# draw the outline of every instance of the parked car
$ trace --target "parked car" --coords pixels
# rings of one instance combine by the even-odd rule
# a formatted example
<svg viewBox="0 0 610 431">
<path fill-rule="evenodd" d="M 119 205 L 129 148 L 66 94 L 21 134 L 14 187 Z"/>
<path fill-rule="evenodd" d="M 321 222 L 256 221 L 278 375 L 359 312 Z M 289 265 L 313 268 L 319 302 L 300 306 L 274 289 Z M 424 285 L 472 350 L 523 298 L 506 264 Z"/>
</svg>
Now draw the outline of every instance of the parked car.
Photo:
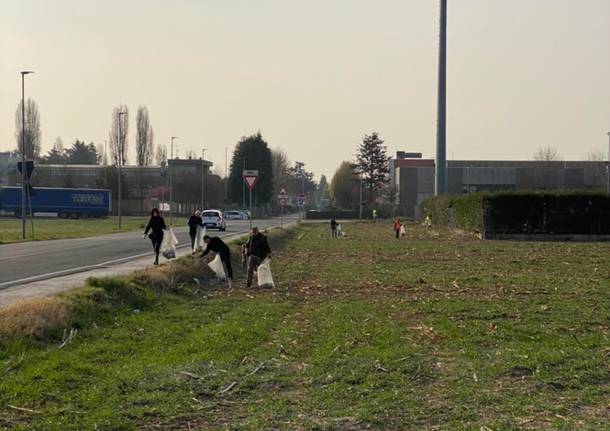
<svg viewBox="0 0 610 431">
<path fill-rule="evenodd" d="M 241 211 L 235 210 L 230 210 L 232 211 L 227 211 L 223 213 L 226 220 L 247 220 L 248 218 L 247 214 Z"/>
<path fill-rule="evenodd" d="M 220 231 L 226 231 L 226 222 L 224 217 L 222 211 L 218 210 L 205 210 L 202 214 L 202 222 L 205 227 L 208 228 L 218 229 Z"/>
</svg>

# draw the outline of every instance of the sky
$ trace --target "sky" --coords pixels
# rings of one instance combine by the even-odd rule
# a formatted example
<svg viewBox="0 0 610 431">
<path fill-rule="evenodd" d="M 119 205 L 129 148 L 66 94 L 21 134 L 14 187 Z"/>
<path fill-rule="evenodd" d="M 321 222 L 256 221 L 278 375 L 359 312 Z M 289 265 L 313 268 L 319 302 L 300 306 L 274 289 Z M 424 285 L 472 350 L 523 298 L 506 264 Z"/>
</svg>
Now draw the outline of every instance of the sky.
<svg viewBox="0 0 610 431">
<path fill-rule="evenodd" d="M 200 155 L 202 147 L 220 172 L 224 171 L 226 147 L 230 153 L 240 137 L 260 131 L 271 147 L 285 149 L 291 161 L 302 161 L 317 175 L 331 176 L 342 160 L 353 159 L 364 134 L 378 131 L 393 155 L 398 150 L 423 152 L 424 157 L 434 158 L 438 51 L 438 0 L 53 0 L 0 0 L 0 152 L 15 148 L 15 112 L 21 96 L 20 70 L 35 70 L 35 74 L 26 76 L 26 96 L 35 99 L 40 111 L 43 152 L 49 150 L 58 135 L 67 146 L 76 139 L 101 143 L 108 138 L 113 107 L 123 102 L 130 108 L 130 161 L 134 162 L 135 116 L 138 105 L 147 105 L 157 144 L 168 144 L 171 136 L 177 136 L 175 154 L 183 157 L 189 149 Z M 607 151 L 610 126 L 610 0 L 448 0 L 447 157 L 451 159 L 530 159 L 540 146 L 554 146 L 565 160 L 586 159 L 590 151 Z"/>
</svg>

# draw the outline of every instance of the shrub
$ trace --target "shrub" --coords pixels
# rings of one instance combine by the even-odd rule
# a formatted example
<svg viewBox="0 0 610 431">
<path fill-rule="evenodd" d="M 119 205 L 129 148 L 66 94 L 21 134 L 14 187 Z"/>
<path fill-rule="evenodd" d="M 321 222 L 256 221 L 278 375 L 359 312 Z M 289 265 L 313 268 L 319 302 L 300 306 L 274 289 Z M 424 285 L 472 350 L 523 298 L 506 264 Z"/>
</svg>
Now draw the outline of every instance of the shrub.
<svg viewBox="0 0 610 431">
<path fill-rule="evenodd" d="M 43 338 L 48 331 L 61 328 L 65 326 L 66 318 L 66 306 L 57 297 L 49 297 L 47 298 L 36 298 L 20 301 L 0 310 L 0 335 L 7 336 L 31 336 L 39 339 Z"/>
</svg>

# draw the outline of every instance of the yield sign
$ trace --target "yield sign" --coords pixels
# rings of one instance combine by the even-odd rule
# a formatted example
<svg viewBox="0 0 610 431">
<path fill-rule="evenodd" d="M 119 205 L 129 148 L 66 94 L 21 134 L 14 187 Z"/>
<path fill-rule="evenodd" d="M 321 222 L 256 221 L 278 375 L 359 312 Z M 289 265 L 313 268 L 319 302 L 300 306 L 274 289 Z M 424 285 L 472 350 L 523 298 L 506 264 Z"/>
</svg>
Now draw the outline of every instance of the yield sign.
<svg viewBox="0 0 610 431">
<path fill-rule="evenodd" d="M 279 193 L 279 195 L 287 195 L 287 192 L 285 188 L 282 188 Z"/>
<path fill-rule="evenodd" d="M 242 176 L 245 183 L 251 192 L 252 191 L 258 180 L 258 170 L 244 170 Z"/>
</svg>

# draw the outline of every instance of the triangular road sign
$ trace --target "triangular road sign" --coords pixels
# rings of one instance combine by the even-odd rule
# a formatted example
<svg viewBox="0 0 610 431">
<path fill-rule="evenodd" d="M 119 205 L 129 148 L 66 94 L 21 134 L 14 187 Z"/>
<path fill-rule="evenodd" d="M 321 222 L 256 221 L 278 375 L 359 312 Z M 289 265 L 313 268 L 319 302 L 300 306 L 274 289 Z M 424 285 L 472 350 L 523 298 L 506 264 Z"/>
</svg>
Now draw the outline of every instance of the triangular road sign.
<svg viewBox="0 0 610 431">
<path fill-rule="evenodd" d="M 252 191 L 258 180 L 258 171 L 256 170 L 244 170 L 243 173 L 243 178 L 246 185 L 249 189 L 251 191 Z"/>
</svg>

